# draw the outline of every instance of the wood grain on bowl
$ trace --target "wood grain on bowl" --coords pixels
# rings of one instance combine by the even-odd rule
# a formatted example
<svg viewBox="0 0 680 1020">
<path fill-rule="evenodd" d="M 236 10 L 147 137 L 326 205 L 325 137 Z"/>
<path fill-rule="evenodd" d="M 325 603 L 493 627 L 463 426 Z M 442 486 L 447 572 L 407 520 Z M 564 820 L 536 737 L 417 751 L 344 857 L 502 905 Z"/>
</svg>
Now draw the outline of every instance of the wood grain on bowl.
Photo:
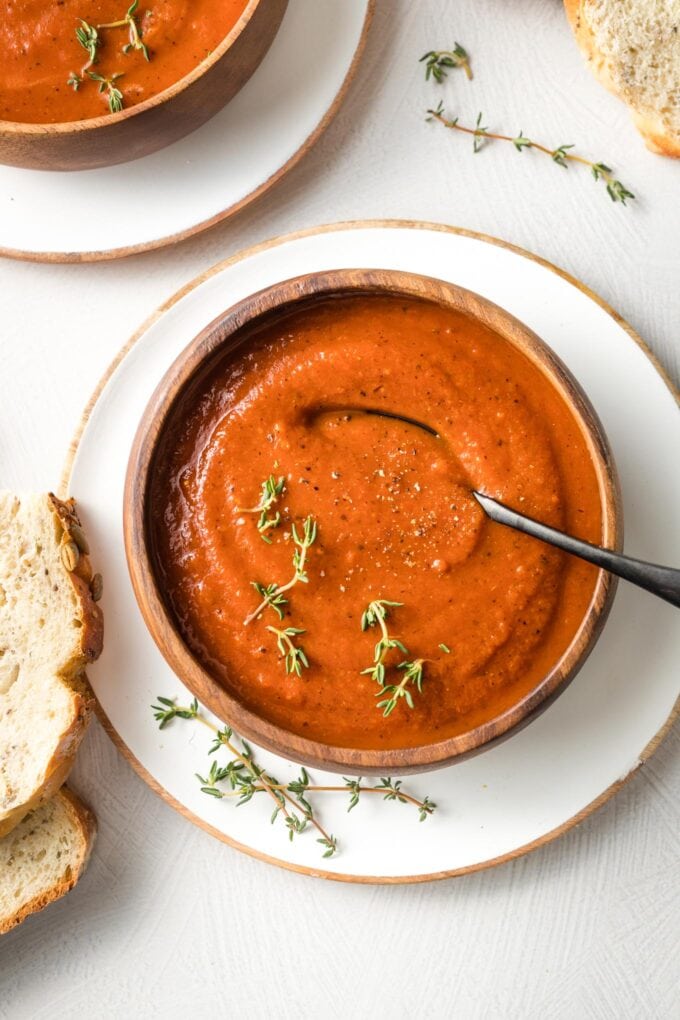
<svg viewBox="0 0 680 1020">
<path fill-rule="evenodd" d="M 610 578 L 527 540 L 485 527 L 468 504 L 470 477 L 505 485 L 536 512 L 606 545 L 620 545 L 620 512 L 615 472 L 597 417 L 567 370 L 536 336 L 496 305 L 447 283 L 406 274 L 346 270 L 288 281 L 241 303 L 206 329 L 170 369 L 147 409 L 131 456 L 126 493 L 126 543 L 133 584 L 148 626 L 169 663 L 203 703 L 258 743 L 297 760 L 337 770 L 394 772 L 435 767 L 477 750 L 526 721 L 563 688 L 585 659 L 605 619 L 615 586 Z M 308 554 L 317 581 L 288 594 L 286 623 L 250 615 L 244 628 L 242 607 L 256 599 L 248 581 L 284 583 L 283 569 L 294 547 L 289 511 L 298 523 L 313 510 L 315 497 L 324 510 L 319 525 L 325 540 Z M 338 414 L 344 405 L 370 402 L 426 399 L 445 444 L 436 450 L 378 418 Z M 264 471 L 258 443 L 273 475 L 278 462 L 288 491 L 280 507 L 285 523 L 270 547 L 253 523 L 236 513 Z M 244 376 L 243 354 L 271 389 L 269 410 L 285 441 L 267 450 L 257 417 L 263 410 L 251 396 L 230 416 L 229 399 L 245 396 L 234 381 Z M 312 666 L 283 672 L 269 626 L 280 631 L 302 624 Z M 173 574 L 173 555 L 203 572 L 202 541 L 220 564 L 226 589 L 203 578 L 200 599 L 186 600 L 192 578 Z M 410 649 L 373 657 L 374 639 L 387 631 L 386 620 L 369 619 L 368 635 L 359 626 L 368 601 L 404 603 L 387 609 L 389 635 Z M 341 450 L 348 450 L 347 477 L 333 497 L 318 471 L 342 475 L 318 450 L 338 435 Z M 380 477 L 383 462 L 389 478 L 375 498 L 396 504 L 384 509 L 406 514 L 406 527 L 371 521 L 377 505 L 365 479 Z M 227 464 L 235 450 L 217 503 L 204 497 L 219 477 L 203 473 L 194 492 L 196 463 Z M 220 449 L 191 450 L 197 434 L 229 434 L 230 422 L 242 420 L 247 427 Z M 474 406 L 475 363 L 490 380 L 494 403 Z M 310 331 L 287 362 L 275 338 L 303 332 L 305 318 Z M 223 420 L 191 421 L 191 414 L 215 398 Z M 184 499 L 205 532 L 189 537 L 192 525 L 175 514 Z M 489 432 L 490 423 L 523 402 L 520 418 Z M 319 377 L 326 403 L 317 408 L 313 364 L 327 364 Z M 279 636 L 293 666 L 300 635 Z M 162 515 L 178 543 L 174 548 L 152 524 Z M 179 491 L 177 507 L 158 505 L 158 492 Z M 351 505 L 354 498 L 367 509 L 358 533 Z M 355 312 L 368 304 L 374 320 L 357 327 Z M 309 431 L 309 465 L 297 461 L 305 443 L 299 429 Z M 309 389 L 309 403 L 297 400 L 296 373 Z M 178 472 L 171 458 L 183 443 L 187 462 Z M 407 314 L 410 342 L 399 335 L 399 314 Z M 357 469 L 362 450 L 370 450 L 368 475 Z M 336 617 L 335 654 L 324 643 Z M 459 442 L 463 419 L 475 437 Z M 375 695 L 381 688 L 385 712 L 376 711 Z M 220 555 L 231 547 L 234 572 Z M 421 368 L 424 387 L 409 387 Z M 322 624 L 327 601 L 336 615 Z M 263 576 L 270 554 L 275 573 Z M 402 664 L 420 664 L 420 677 Z M 309 428 L 311 410 L 321 435 Z M 364 346 L 352 341 L 363 329 Z M 322 351 L 309 338 L 321 336 Z M 426 362 L 417 366 L 419 345 Z"/>
<path fill-rule="evenodd" d="M 14 102 L 6 89 L 0 104 L 5 119 L 0 119 L 0 162 L 13 166 L 49 170 L 79 170 L 118 164 L 150 154 L 187 135 L 211 118 L 240 90 L 259 65 L 275 37 L 287 6 L 287 0 L 237 0 L 237 7 L 224 6 L 213 23 L 225 32 L 206 56 L 206 45 L 213 40 L 202 28 L 199 38 L 188 22 L 182 21 L 183 39 L 172 39 L 172 26 L 164 20 L 165 11 L 151 11 L 148 33 L 149 48 L 140 34 L 147 13 L 141 12 L 134 28 L 114 22 L 85 23 L 86 30 L 94 30 L 100 44 L 74 46 L 73 68 L 59 85 L 42 87 L 34 65 L 26 57 L 26 95 L 19 89 Z M 67 12 L 64 16 L 65 29 L 75 39 L 77 20 L 72 24 Z M 104 0 L 92 0 L 82 10 L 92 9 L 95 18 Z M 20 120 L 24 102 L 33 103 L 32 111 Z M 93 116 L 92 103 L 101 101 L 102 114 Z M 122 48 L 135 34 L 136 43 L 124 54 Z M 16 67 L 11 66 L 13 82 L 20 77 Z M 41 65 L 40 54 L 35 54 L 33 63 Z M 35 78 L 37 93 L 29 90 Z M 120 48 L 116 35 L 123 31 Z M 55 46 L 55 61 L 62 50 Z M 49 95 L 51 89 L 57 94 L 58 101 Z M 239 6 L 243 11 L 233 23 Z M 154 54 L 154 39 L 159 50 Z"/>
</svg>

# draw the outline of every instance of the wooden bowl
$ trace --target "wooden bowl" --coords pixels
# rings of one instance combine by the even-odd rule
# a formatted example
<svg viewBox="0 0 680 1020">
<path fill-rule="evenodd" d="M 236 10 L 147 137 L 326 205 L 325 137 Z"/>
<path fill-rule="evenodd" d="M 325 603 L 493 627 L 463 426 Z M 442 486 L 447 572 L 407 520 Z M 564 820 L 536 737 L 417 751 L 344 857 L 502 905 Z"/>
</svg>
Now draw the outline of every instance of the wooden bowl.
<svg viewBox="0 0 680 1020">
<path fill-rule="evenodd" d="M 219 684 L 187 647 L 159 586 L 154 565 L 148 515 L 150 485 L 159 446 L 188 387 L 237 346 L 257 320 L 258 324 L 322 297 L 363 293 L 397 295 L 428 299 L 478 319 L 522 351 L 547 375 L 571 408 L 585 435 L 598 476 L 602 507 L 602 545 L 620 550 L 622 542 L 622 513 L 616 471 L 605 434 L 593 408 L 569 371 L 543 341 L 506 311 L 478 295 L 442 281 L 407 273 L 367 270 L 342 270 L 299 277 L 276 285 L 243 300 L 217 318 L 185 348 L 159 384 L 141 420 L 130 455 L 124 495 L 124 534 L 127 560 L 135 594 L 148 629 L 169 665 L 202 704 L 248 739 L 290 759 L 329 770 L 357 774 L 397 774 L 438 768 L 478 752 L 527 723 L 568 685 L 586 659 L 605 622 L 616 587 L 616 579 L 603 571 L 599 574 L 590 606 L 575 637 L 559 663 L 523 698 L 498 717 L 466 733 L 431 744 L 395 750 L 365 750 L 333 746 L 302 737 L 259 717 Z"/>
<path fill-rule="evenodd" d="M 215 114 L 242 88 L 261 62 L 274 39 L 287 8 L 288 0 L 250 0 L 238 22 L 215 50 L 188 74 L 163 91 L 136 105 L 117 113 L 73 122 L 38 124 L 0 120 L 0 163 L 25 168 L 44 170 L 84 170 L 126 162 L 152 153 L 176 141 L 201 126 Z"/>
</svg>

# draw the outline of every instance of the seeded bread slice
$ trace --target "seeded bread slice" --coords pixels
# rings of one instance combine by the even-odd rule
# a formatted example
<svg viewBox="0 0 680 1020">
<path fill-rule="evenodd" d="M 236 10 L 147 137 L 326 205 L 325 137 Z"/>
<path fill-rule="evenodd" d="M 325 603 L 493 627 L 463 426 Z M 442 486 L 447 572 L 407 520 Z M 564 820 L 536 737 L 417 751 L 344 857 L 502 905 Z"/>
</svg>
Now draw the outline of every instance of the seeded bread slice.
<svg viewBox="0 0 680 1020">
<path fill-rule="evenodd" d="M 596 77 L 629 106 L 635 124 L 651 151 L 680 158 L 680 0 L 565 0 L 565 8 L 577 41 Z"/>
<path fill-rule="evenodd" d="M 0 491 L 0 838 L 6 834 L 31 810 L 55 793 L 67 776 L 88 721 L 93 701 L 83 668 L 100 654 L 103 635 L 102 615 L 96 601 L 101 591 L 101 579 L 92 573 L 86 541 L 72 501 L 62 502 L 50 494 L 18 495 Z"/>
<path fill-rule="evenodd" d="M 0 935 L 9 931 L 29 916 L 65 894 L 75 885 L 87 865 L 96 833 L 95 817 L 70 790 L 63 788 L 52 798 L 25 817 L 10 834 L 0 839 Z"/>
</svg>

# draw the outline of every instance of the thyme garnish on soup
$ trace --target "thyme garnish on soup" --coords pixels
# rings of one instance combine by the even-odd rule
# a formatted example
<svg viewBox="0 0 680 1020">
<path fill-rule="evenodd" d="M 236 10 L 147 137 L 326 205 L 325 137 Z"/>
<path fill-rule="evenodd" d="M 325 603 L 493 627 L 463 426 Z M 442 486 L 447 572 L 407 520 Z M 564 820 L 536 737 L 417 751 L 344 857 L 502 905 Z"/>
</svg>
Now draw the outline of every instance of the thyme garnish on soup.
<svg viewBox="0 0 680 1020">
<path fill-rule="evenodd" d="M 317 526 L 314 517 L 308 516 L 303 523 L 302 535 L 299 534 L 294 523 L 291 530 L 295 547 L 293 555 L 293 564 L 294 572 L 293 576 L 287 583 L 280 585 L 276 583 L 265 585 L 259 582 L 250 582 L 256 591 L 261 595 L 262 600 L 256 609 L 248 615 L 244 621 L 244 625 L 248 625 L 254 620 L 268 607 L 273 608 L 281 620 L 284 614 L 281 607 L 289 602 L 284 595 L 298 583 L 308 583 L 308 576 L 306 572 L 306 560 L 308 551 L 315 541 L 317 536 Z"/>
<path fill-rule="evenodd" d="M 214 738 L 209 750 L 210 756 L 227 749 L 231 757 L 223 764 L 214 758 L 206 775 L 196 774 L 203 793 L 217 799 L 234 799 L 237 807 L 247 804 L 258 794 L 264 794 L 274 803 L 269 822 L 283 821 L 291 841 L 309 828 L 317 832 L 317 841 L 323 848 L 323 859 L 337 854 L 339 841 L 322 824 L 310 799 L 320 794 L 343 794 L 349 797 L 348 812 L 355 808 L 363 795 L 379 795 L 384 800 L 415 806 L 421 822 L 434 813 L 437 805 L 426 796 L 422 801 L 405 791 L 400 780 L 382 777 L 376 785 L 363 784 L 362 778 L 343 778 L 343 785 L 314 785 L 305 767 L 301 767 L 299 777 L 287 783 L 281 783 L 270 773 L 256 762 L 252 748 L 228 726 L 221 729 L 213 724 L 202 711 L 196 699 L 187 706 L 177 705 L 173 699 L 159 696 L 152 710 L 161 730 L 176 719 L 197 721 L 210 730 Z"/>
<path fill-rule="evenodd" d="M 259 514 L 257 528 L 261 538 L 270 545 L 272 540 L 268 533 L 271 529 L 277 528 L 281 520 L 281 515 L 278 510 L 271 516 L 269 512 L 285 491 L 285 479 L 282 475 L 278 479 L 271 473 L 261 486 L 261 493 L 259 501 L 254 507 L 248 508 L 237 507 L 235 513 L 246 514 Z"/>
<path fill-rule="evenodd" d="M 400 607 L 403 603 L 381 599 L 370 602 L 361 617 L 361 631 L 376 627 L 380 628 L 380 636 L 374 648 L 374 664 L 362 670 L 362 674 L 371 676 L 381 687 L 375 697 L 386 696 L 376 706 L 383 709 L 383 717 L 389 717 L 402 699 L 410 709 L 414 709 L 412 686 L 421 694 L 424 675 L 424 659 L 404 660 L 397 665 L 396 669 L 404 674 L 398 683 L 385 683 L 387 666 L 385 659 L 390 650 L 397 649 L 405 655 L 409 654 L 408 649 L 401 640 L 390 634 L 386 622 L 390 609 Z"/>
<path fill-rule="evenodd" d="M 75 30 L 76 40 L 88 55 L 88 60 L 81 68 L 79 73 L 71 72 L 66 83 L 77 92 L 88 78 L 99 84 L 99 92 L 105 95 L 111 113 L 120 112 L 124 107 L 124 95 L 115 83 L 125 72 L 118 71 L 109 75 L 100 74 L 91 70 L 99 61 L 99 51 L 103 45 L 103 39 L 99 32 L 124 28 L 128 28 L 128 42 L 122 46 L 122 53 L 127 54 L 133 51 L 140 51 L 147 62 L 151 59 L 148 49 L 142 38 L 142 30 L 137 21 L 138 0 L 134 0 L 123 17 L 114 21 L 94 26 L 82 19 Z"/>
</svg>

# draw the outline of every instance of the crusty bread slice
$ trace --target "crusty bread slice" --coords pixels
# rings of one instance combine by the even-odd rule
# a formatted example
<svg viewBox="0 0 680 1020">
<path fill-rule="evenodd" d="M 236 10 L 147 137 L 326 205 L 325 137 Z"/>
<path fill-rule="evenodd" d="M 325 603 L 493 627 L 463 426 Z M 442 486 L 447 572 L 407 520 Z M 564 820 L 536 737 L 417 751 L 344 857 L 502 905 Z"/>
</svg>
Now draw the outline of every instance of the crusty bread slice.
<svg viewBox="0 0 680 1020">
<path fill-rule="evenodd" d="M 577 40 L 593 71 L 603 84 L 627 103 L 637 127 L 651 151 L 680 158 L 680 0 L 565 0 L 565 7 Z"/>
<path fill-rule="evenodd" d="M 72 501 L 63 503 L 50 494 L 23 496 L 0 492 L 0 837 L 10 831 L 28 812 L 56 792 L 68 774 L 90 714 L 92 698 L 83 669 L 100 654 L 104 629 L 101 612 L 96 602 L 101 590 L 101 578 L 93 577 L 86 541 Z"/>
<path fill-rule="evenodd" d="M 65 894 L 75 885 L 87 864 L 96 833 L 95 817 L 70 790 L 63 788 L 52 798 L 25 817 L 10 834 L 0 839 L 0 934 L 6 933 L 29 916 Z"/>
</svg>

